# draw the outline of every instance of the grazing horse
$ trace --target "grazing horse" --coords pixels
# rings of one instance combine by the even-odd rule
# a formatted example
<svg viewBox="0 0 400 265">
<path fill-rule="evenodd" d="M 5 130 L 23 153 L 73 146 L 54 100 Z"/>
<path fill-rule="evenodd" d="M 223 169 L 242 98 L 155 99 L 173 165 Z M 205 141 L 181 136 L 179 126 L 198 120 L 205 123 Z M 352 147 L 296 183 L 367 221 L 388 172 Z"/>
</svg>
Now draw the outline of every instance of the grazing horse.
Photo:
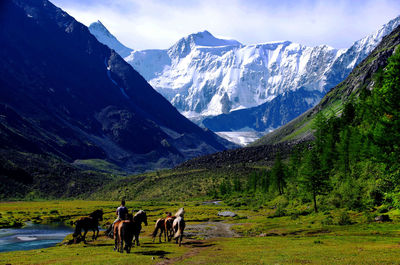
<svg viewBox="0 0 400 265">
<path fill-rule="evenodd" d="M 73 232 L 74 243 L 78 243 L 78 236 L 83 239 L 83 240 L 86 244 L 86 240 L 85 238 L 87 233 L 89 229 L 93 230 L 93 234 L 92 238 L 93 240 L 97 239 L 99 232 L 98 225 L 99 227 L 99 221 L 103 221 L 103 211 L 101 210 L 96 210 L 89 215 L 89 217 L 82 217 L 73 223 L 76 225 L 74 233 Z M 84 232 L 83 237 L 81 233 L 83 228 Z M 96 233 L 97 230 L 97 235 Z"/>
<path fill-rule="evenodd" d="M 134 228 L 135 226 L 132 213 L 127 215 L 128 219 L 126 220 L 121 220 L 119 221 L 114 224 L 114 236 L 115 244 L 114 251 L 117 250 L 122 253 L 124 249 L 128 253 L 130 253 L 131 248 L 134 234 Z M 124 241 L 125 243 L 125 248 L 124 245 Z"/>
<path fill-rule="evenodd" d="M 166 241 L 165 221 L 165 218 L 160 218 L 156 221 L 155 226 L 155 228 L 152 234 L 152 241 L 154 244 L 155 239 L 157 236 L 158 230 L 160 230 L 159 239 L 159 243 L 161 243 L 161 238 L 163 233 L 164 235 L 164 241 Z"/>
<path fill-rule="evenodd" d="M 175 233 L 174 236 L 174 240 L 175 238 L 177 245 L 179 241 L 179 246 L 181 246 L 182 239 L 185 226 L 184 215 L 184 208 L 182 208 L 178 210 L 178 211 L 175 215 L 176 218 L 175 219 L 173 222 L 173 229 Z"/>
</svg>

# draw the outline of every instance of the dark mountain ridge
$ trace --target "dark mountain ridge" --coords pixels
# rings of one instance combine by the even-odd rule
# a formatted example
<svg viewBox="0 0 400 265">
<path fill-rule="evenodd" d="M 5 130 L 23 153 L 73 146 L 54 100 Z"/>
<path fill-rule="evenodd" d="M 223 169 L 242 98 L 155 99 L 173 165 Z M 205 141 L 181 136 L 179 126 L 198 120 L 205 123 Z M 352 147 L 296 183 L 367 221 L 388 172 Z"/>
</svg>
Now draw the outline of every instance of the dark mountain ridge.
<svg viewBox="0 0 400 265">
<path fill-rule="evenodd" d="M 47 1 L 12 0 L 1 3 L 0 32 L 0 120 L 0 141 L 2 149 L 42 154 L 53 155 L 69 162 L 79 159 L 106 159 L 132 172 L 138 172 L 153 168 L 170 167 L 198 155 L 215 152 L 234 146 L 209 131 L 204 131 L 185 118 L 166 100 L 159 94 L 128 64 L 114 51 L 97 41 L 87 28 L 63 11 Z"/>
</svg>

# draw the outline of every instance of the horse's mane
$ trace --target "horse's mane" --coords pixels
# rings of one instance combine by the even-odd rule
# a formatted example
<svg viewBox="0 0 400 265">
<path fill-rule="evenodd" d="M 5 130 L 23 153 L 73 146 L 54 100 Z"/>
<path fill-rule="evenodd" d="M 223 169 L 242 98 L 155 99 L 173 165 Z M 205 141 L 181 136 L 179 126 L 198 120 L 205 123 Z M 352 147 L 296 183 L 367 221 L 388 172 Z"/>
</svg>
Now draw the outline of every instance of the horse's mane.
<svg viewBox="0 0 400 265">
<path fill-rule="evenodd" d="M 134 215 L 135 217 L 143 214 L 144 213 L 146 212 L 142 210 L 140 210 Z"/>
<path fill-rule="evenodd" d="M 127 215 L 127 220 L 133 221 L 133 214 L 129 213 Z"/>
<path fill-rule="evenodd" d="M 181 208 L 176 212 L 175 217 L 179 217 L 179 216 L 183 217 L 185 212 L 184 213 L 184 208 L 183 207 Z"/>
</svg>

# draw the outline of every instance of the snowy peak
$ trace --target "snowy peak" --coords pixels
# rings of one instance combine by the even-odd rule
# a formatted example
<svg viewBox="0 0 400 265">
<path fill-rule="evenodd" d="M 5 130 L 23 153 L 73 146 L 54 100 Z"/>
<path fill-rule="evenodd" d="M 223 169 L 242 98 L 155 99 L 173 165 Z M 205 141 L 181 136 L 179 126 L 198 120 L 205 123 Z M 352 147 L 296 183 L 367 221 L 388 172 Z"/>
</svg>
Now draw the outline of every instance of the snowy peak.
<svg viewBox="0 0 400 265">
<path fill-rule="evenodd" d="M 90 24 L 89 29 L 90 33 L 96 37 L 98 41 L 106 45 L 110 48 L 113 49 L 123 58 L 129 55 L 133 50 L 125 46 L 117 40 L 115 36 L 112 35 L 102 23 L 98 20 L 99 21 Z"/>
<path fill-rule="evenodd" d="M 186 57 L 191 51 L 197 48 L 201 48 L 208 47 L 212 48 L 221 47 L 230 47 L 241 46 L 242 44 L 235 40 L 223 39 L 217 38 L 206 30 L 205 31 L 194 33 L 182 38 L 169 49 L 169 53 L 171 57 L 175 57 L 182 58 Z"/>
<path fill-rule="evenodd" d="M 241 45 L 241 43 L 235 40 L 221 39 L 217 38 L 210 33 L 209 31 L 205 30 L 205 31 L 192 34 L 187 37 L 187 39 L 188 39 L 197 46 L 206 46 L 210 47 L 221 46 L 236 46 Z"/>
<path fill-rule="evenodd" d="M 101 22 L 100 20 L 97 20 L 97 22 L 94 22 L 90 24 L 89 28 L 91 32 L 94 31 L 100 33 L 101 33 L 105 36 L 107 36 L 111 38 L 115 38 Z"/>
<path fill-rule="evenodd" d="M 241 109 L 254 107 L 271 101 L 282 94 L 302 90 L 313 93 L 318 96 L 311 96 L 307 103 L 312 106 L 321 98 L 320 94 L 325 93 L 345 79 L 352 69 L 367 56 L 378 43 L 400 23 L 400 18 L 396 18 L 385 25 L 376 32 L 356 42 L 348 49 L 336 49 L 326 45 L 310 47 L 288 41 L 280 41 L 257 44 L 243 45 L 236 41 L 217 38 L 207 31 L 191 34 L 181 39 L 168 50 L 151 50 L 137 51 L 125 60 L 147 79 L 152 86 L 172 103 L 184 115 L 193 119 L 230 112 Z M 287 106 L 286 112 L 293 111 Z"/>
</svg>

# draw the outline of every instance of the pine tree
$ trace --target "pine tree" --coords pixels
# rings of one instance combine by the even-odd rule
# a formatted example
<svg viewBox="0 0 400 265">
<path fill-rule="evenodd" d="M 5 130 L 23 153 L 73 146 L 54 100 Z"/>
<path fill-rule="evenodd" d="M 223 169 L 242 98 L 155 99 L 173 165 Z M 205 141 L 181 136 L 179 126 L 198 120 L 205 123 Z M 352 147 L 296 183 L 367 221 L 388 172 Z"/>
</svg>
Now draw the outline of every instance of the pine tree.
<svg viewBox="0 0 400 265">
<path fill-rule="evenodd" d="M 387 163 L 390 171 L 394 172 L 399 170 L 400 152 L 400 46 L 398 46 L 395 53 L 388 59 L 388 64 L 384 70 L 380 81 L 373 91 L 373 106 L 377 117 L 377 121 L 373 130 L 373 138 L 375 143 L 378 147 L 380 152 L 375 154 L 381 161 Z"/>
<path fill-rule="evenodd" d="M 313 200 L 314 208 L 315 212 L 318 212 L 317 203 L 317 196 L 325 194 L 328 189 L 329 179 L 327 175 L 323 172 L 320 159 L 316 148 L 314 147 L 306 154 L 305 161 L 301 169 L 301 177 L 299 182 L 301 186 L 307 193 L 311 193 Z"/>
<path fill-rule="evenodd" d="M 275 183 L 277 189 L 280 195 L 282 195 L 284 193 L 284 189 L 286 185 L 286 179 L 287 175 L 286 168 L 281 159 L 281 157 L 280 153 L 278 153 L 275 160 L 274 164 L 271 171 L 271 176 Z"/>
</svg>

